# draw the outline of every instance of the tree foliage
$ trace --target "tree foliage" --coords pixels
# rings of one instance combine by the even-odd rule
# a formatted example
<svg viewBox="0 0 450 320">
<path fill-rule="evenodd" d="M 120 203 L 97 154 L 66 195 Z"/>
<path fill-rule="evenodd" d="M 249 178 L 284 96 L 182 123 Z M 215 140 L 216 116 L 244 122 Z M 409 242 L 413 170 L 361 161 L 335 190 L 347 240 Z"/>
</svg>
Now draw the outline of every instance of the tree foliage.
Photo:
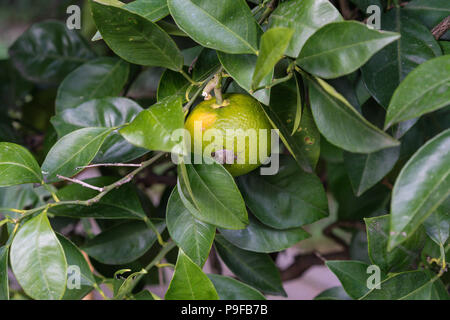
<svg viewBox="0 0 450 320">
<path fill-rule="evenodd" d="M 1 61 L 0 89 L 0 300 L 24 295 L 33 299 L 81 299 L 93 289 L 114 299 L 160 298 L 141 289 L 155 283 L 156 268 L 174 268 L 173 278 L 169 279 L 164 299 L 263 299 L 265 295 L 286 295 L 282 281 L 291 276 L 276 265 L 275 255 L 308 239 L 316 245 L 325 237 L 333 239 L 344 251 L 324 255 L 327 267 L 337 276 L 343 286 L 324 291 L 316 299 L 447 299 L 450 281 L 446 264 L 449 258 L 450 190 L 450 55 L 448 33 L 437 36 L 431 30 L 450 14 L 450 3 L 446 0 L 435 0 L 424 9 L 420 0 L 400 4 L 396 1 L 371 1 L 381 7 L 381 31 L 365 26 L 367 1 L 352 0 L 346 9 L 329 0 L 136 0 L 126 4 L 118 0 L 88 0 L 86 8 L 95 26 L 95 38 L 87 40 L 88 31 L 69 30 L 63 22 L 47 21 L 35 23 L 9 47 L 8 58 Z M 256 171 L 234 179 L 220 163 L 206 164 L 172 163 L 169 154 L 177 144 L 171 137 L 173 132 L 184 127 L 184 120 L 212 79 L 220 79 L 216 89 L 249 94 L 258 99 L 282 143 L 279 172 L 267 177 Z M 208 259 L 215 271 L 218 257 L 238 279 L 202 271 Z M 368 286 L 370 265 L 379 267 L 379 289 Z M 7 271 L 11 269 L 22 290 L 11 290 Z M 78 267 L 81 286 L 73 287 L 74 266 Z M 112 293 L 104 293 L 99 285 L 107 285 Z M 288 268 L 295 271 L 297 260 Z"/>
</svg>

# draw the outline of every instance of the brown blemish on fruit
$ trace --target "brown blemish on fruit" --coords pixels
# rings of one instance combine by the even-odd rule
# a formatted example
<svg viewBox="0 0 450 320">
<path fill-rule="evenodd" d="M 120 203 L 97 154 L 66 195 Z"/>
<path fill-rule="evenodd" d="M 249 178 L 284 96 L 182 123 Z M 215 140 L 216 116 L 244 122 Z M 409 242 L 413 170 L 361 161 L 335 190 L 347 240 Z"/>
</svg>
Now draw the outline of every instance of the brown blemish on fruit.
<svg viewBox="0 0 450 320">
<path fill-rule="evenodd" d="M 314 142 L 310 137 L 306 136 L 304 139 L 305 143 L 309 145 L 315 144 L 314 143 Z"/>
</svg>

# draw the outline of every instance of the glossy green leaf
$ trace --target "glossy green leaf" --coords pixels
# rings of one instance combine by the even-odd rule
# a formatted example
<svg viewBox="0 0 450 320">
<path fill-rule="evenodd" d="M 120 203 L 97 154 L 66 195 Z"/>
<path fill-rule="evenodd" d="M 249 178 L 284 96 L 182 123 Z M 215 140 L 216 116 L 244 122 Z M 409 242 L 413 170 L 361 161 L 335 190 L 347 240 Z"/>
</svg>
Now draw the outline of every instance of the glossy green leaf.
<svg viewBox="0 0 450 320">
<path fill-rule="evenodd" d="M 220 227 L 228 229 L 244 229 L 248 222 L 248 217 L 244 201 L 230 173 L 220 164 L 214 162 L 210 164 L 187 164 L 181 163 L 178 167 L 179 178 L 177 186 L 178 192 L 183 203 L 195 218 L 207 223 Z"/>
<path fill-rule="evenodd" d="M 352 300 L 341 286 L 337 286 L 339 287 L 333 287 L 322 292 L 315 297 L 314 296 L 314 300 Z"/>
<path fill-rule="evenodd" d="M 253 288 L 241 282 L 230 277 L 214 274 L 208 274 L 209 279 L 212 281 L 221 300 L 265 300 L 265 298 L 260 292 Z"/>
<path fill-rule="evenodd" d="M 381 289 L 373 289 L 360 299 L 367 300 L 437 300 L 441 299 L 448 300 L 449 298 L 445 288 L 437 276 L 433 276 L 429 271 L 419 270 L 417 271 L 405 272 L 397 274 L 381 282 Z"/>
<path fill-rule="evenodd" d="M 301 168 L 305 171 L 312 172 L 318 162 L 320 150 L 320 134 L 314 122 L 311 112 L 309 108 L 304 108 L 299 128 L 292 134 L 295 124 L 295 119 L 299 110 L 299 97 L 300 93 L 295 78 L 276 86 L 272 89 L 270 103 L 268 106 L 262 106 L 273 127 L 279 130 L 279 135 L 285 146 Z"/>
<path fill-rule="evenodd" d="M 9 249 L 7 246 L 3 246 L 1 247 L 0 248 L 0 300 L 9 300 L 9 289 L 8 270 L 8 255 Z"/>
<path fill-rule="evenodd" d="M 311 107 L 315 122 L 319 130 L 326 139 L 331 143 L 347 151 L 358 153 L 371 153 L 386 148 L 397 146 L 400 143 L 373 125 L 361 116 L 350 104 L 343 96 L 338 93 L 329 85 L 321 79 L 316 78 L 316 80 L 308 79 Z"/>
<path fill-rule="evenodd" d="M 74 108 L 65 110 L 57 114 L 51 118 L 51 122 L 60 138 L 78 129 L 90 127 L 98 127 L 111 128 L 120 126 L 131 122 L 143 110 L 135 101 L 125 98 L 118 97 L 114 98 L 106 98 L 91 100 L 84 103 Z M 93 162 L 100 163 L 127 162 L 135 159 L 149 151 L 146 149 L 135 147 L 124 139 L 118 132 L 114 131 L 105 139 Z"/>
<path fill-rule="evenodd" d="M 267 254 L 251 252 L 236 247 L 230 243 L 221 235 L 216 235 L 215 246 L 220 257 L 231 271 L 244 282 L 268 294 L 279 295 L 286 295 L 282 285 L 280 274 L 272 259 Z"/>
<path fill-rule="evenodd" d="M 248 6 L 244 0 L 224 0 L 219 4 L 206 0 L 168 0 L 167 2 L 171 14 L 178 26 L 193 39 L 203 46 L 229 53 L 238 54 L 250 53 L 257 54 L 258 46 L 258 39 L 260 32 L 260 28 L 256 22 Z"/>
<path fill-rule="evenodd" d="M 125 60 L 135 64 L 150 66 L 156 66 L 165 67 L 175 71 L 181 70 L 183 63 L 183 58 L 174 41 L 163 30 L 150 20 L 132 12 L 123 7 L 117 7 L 109 5 L 103 0 L 96 0 L 91 2 L 93 17 L 102 37 L 110 48 L 119 56 Z"/>
<path fill-rule="evenodd" d="M 173 147 L 177 145 L 179 141 L 172 141 L 171 136 L 175 130 L 180 129 L 184 127 L 184 114 L 183 114 L 181 98 L 177 97 L 171 97 L 158 102 L 158 103 L 143 111 L 128 125 L 119 131 L 126 140 L 134 145 L 151 150 L 155 150 L 171 152 Z"/>
<path fill-rule="evenodd" d="M 431 213 L 436 210 L 439 206 L 450 194 L 450 158 L 447 153 L 450 149 L 450 128 L 437 136 L 430 140 L 415 153 L 405 165 L 398 176 L 393 189 L 391 204 L 391 224 L 390 231 L 389 248 L 392 249 L 410 237 L 414 232 Z"/>
<path fill-rule="evenodd" d="M 63 236 L 58 234 L 57 236 L 62 246 L 67 262 L 68 267 L 67 282 L 67 287 L 62 300 L 80 300 L 94 289 L 95 280 L 89 265 L 80 250 L 69 240 Z"/>
<path fill-rule="evenodd" d="M 398 122 L 412 119 L 446 106 L 450 104 L 450 55 L 446 55 L 441 57 L 435 58 L 423 63 L 406 76 L 395 91 L 387 110 L 385 128 L 389 127 L 393 124 Z"/>
<path fill-rule="evenodd" d="M 59 87 L 55 103 L 56 113 L 59 113 L 65 110 L 74 108 L 86 101 L 93 99 L 119 95 L 128 79 L 129 69 L 129 64 L 119 59 L 107 57 L 102 57 L 86 63 L 69 74 L 64 80 Z"/>
<path fill-rule="evenodd" d="M 392 148 L 388 148 L 375 152 L 367 154 L 363 154 L 344 152 L 344 162 L 354 191 L 357 196 L 359 196 L 369 189 L 382 179 L 385 175 L 389 173 L 396 163 L 400 155 L 400 147 L 394 147 Z"/>
<path fill-rule="evenodd" d="M 75 31 L 68 30 L 63 22 L 49 21 L 34 24 L 16 40 L 9 50 L 9 54 L 15 67 L 19 70 L 21 75 L 28 80 L 34 82 L 41 84 L 56 84 L 63 80 L 67 74 L 82 64 L 95 57 L 95 55 L 90 49 L 86 41 Z"/>
<path fill-rule="evenodd" d="M 261 82 L 265 80 L 266 76 L 270 74 L 277 63 L 282 58 L 291 38 L 293 34 L 294 30 L 289 28 L 280 28 L 272 28 L 263 34 L 261 38 L 260 51 L 257 60 L 255 69 L 252 80 L 252 89 L 258 88 Z"/>
<path fill-rule="evenodd" d="M 167 0 L 135 0 L 123 6 L 128 10 L 136 13 L 153 22 L 158 21 L 170 14 L 167 5 Z"/>
<path fill-rule="evenodd" d="M 106 128 L 97 128 L 84 128 L 72 132 L 60 139 L 49 151 L 42 165 L 42 171 L 47 182 L 54 182 L 59 179 L 57 175 L 68 177 L 70 177 L 76 174 L 82 170 L 81 166 L 86 166 L 92 161 L 108 135 L 111 133 L 112 129 Z"/>
<path fill-rule="evenodd" d="M 284 229 L 293 228 L 312 223 L 325 217 L 328 215 L 328 201 L 322 183 L 316 175 L 304 172 L 298 167 L 293 159 L 287 156 L 280 155 L 280 167 L 277 175 L 263 175 L 253 172 L 238 178 L 238 184 L 247 205 L 255 216 L 263 223 L 277 229 Z"/>
<path fill-rule="evenodd" d="M 288 248 L 301 241 L 310 237 L 308 233 L 301 228 L 294 228 L 283 230 L 274 229 L 261 223 L 255 217 L 249 216 L 249 224 L 246 229 L 238 230 L 233 230 L 219 229 L 221 235 L 230 242 L 236 246 L 242 249 L 255 252 L 269 253 L 274 252 L 278 252 Z"/>
<path fill-rule="evenodd" d="M 422 233 L 417 232 L 405 242 L 389 252 L 387 250 L 387 246 L 389 238 L 389 229 L 390 219 L 389 214 L 377 217 L 364 219 L 366 226 L 368 242 L 368 252 L 372 263 L 380 267 L 385 273 L 392 272 L 397 272 L 403 270 L 407 270 L 419 256 L 420 250 L 423 246 L 423 242 L 424 238 Z"/>
<path fill-rule="evenodd" d="M 54 207 L 51 212 L 58 216 L 62 216 L 76 218 L 116 219 L 133 219 L 144 220 L 147 218 L 139 200 L 136 190 L 131 184 L 125 184 L 111 191 L 100 199 L 97 203 L 94 203 L 89 206 L 78 205 L 74 204 Z M 78 184 L 70 184 L 56 191 L 58 198 L 63 201 L 86 200 L 93 198 L 98 194 L 98 191 L 84 187 Z M 83 182 L 99 187 L 103 187 L 116 181 L 119 178 L 114 178 L 103 176 L 102 177 L 87 179 Z"/>
<path fill-rule="evenodd" d="M 383 106 L 387 108 L 393 93 L 405 76 L 420 64 L 428 60 L 441 55 L 441 50 L 437 42 L 427 28 L 414 18 L 408 16 L 403 9 L 393 8 L 387 13 L 382 15 L 380 19 L 382 29 L 395 32 L 400 33 L 401 37 L 396 43 L 391 44 L 373 56 L 362 68 L 364 82 L 367 88 L 374 98 Z"/>
<path fill-rule="evenodd" d="M 150 229 L 148 225 L 142 222 L 134 221 L 120 224 L 104 231 L 90 240 L 83 246 L 83 250 L 91 257 L 102 263 L 107 264 L 117 265 L 129 263 L 141 257 L 144 253 L 148 251 L 155 242 L 157 238 L 155 233 Z M 163 231 L 166 225 L 163 222 L 159 221 L 154 223 L 160 233 Z"/>
<path fill-rule="evenodd" d="M 29 183 L 41 183 L 43 179 L 41 171 L 37 162 L 33 156 L 28 150 L 21 146 L 16 144 L 5 142 L 0 142 L 0 187 Z"/>
<path fill-rule="evenodd" d="M 166 215 L 166 221 L 168 230 L 173 240 L 193 262 L 200 266 L 204 264 L 209 255 L 216 231 L 215 227 L 206 223 L 200 221 L 194 218 L 194 217 L 184 205 L 179 195 L 177 188 L 174 188 L 168 201 Z"/>
<path fill-rule="evenodd" d="M 399 39 L 400 35 L 390 32 L 383 32 L 369 28 L 365 25 L 359 22 L 353 21 L 342 21 L 328 24 L 321 28 L 308 39 L 302 49 L 296 63 L 305 70 L 316 76 L 328 79 L 335 78 L 351 73 L 359 68 L 367 62 L 371 56 L 393 41 Z"/>
<path fill-rule="evenodd" d="M 424 222 L 424 226 L 429 237 L 437 244 L 443 246 L 446 242 L 449 237 L 450 229 L 450 198 L 447 198 L 441 206 L 427 218 Z"/>
<path fill-rule="evenodd" d="M 285 55 L 295 58 L 298 56 L 304 44 L 313 33 L 326 24 L 343 20 L 338 10 L 327 0 L 294 0 L 285 2 L 279 4 L 276 10 L 270 15 L 270 28 L 283 27 L 291 28 L 295 30 L 295 36 L 291 39 Z"/>
<path fill-rule="evenodd" d="M 209 279 L 206 274 L 204 274 L 200 267 L 195 264 L 182 250 L 179 250 L 178 257 L 173 277 L 166 292 L 165 297 L 166 300 L 218 300 L 219 298 L 213 284 Z"/>
<path fill-rule="evenodd" d="M 249 55 L 238 55 L 228 54 L 221 52 L 217 52 L 220 62 L 223 66 L 226 71 L 237 83 L 241 87 L 248 92 L 250 92 L 252 88 L 252 83 L 253 75 L 255 72 L 257 60 L 256 56 L 248 54 Z M 270 89 L 263 89 L 252 93 L 252 96 L 264 104 L 269 104 L 270 98 Z M 272 73 L 271 73 L 265 77 L 261 84 L 262 85 L 269 85 L 272 81 Z"/>
<path fill-rule="evenodd" d="M 16 278 L 20 285 L 29 296 L 35 299 L 50 300 L 58 300 L 62 298 L 66 289 L 67 271 L 67 262 L 61 245 L 51 227 L 46 213 L 44 212 L 31 219 L 21 226 L 12 242 L 10 256 L 12 269 Z"/>
<path fill-rule="evenodd" d="M 344 260 L 340 261 L 338 260 L 334 261 L 328 260 L 325 265 L 334 273 L 341 283 L 344 289 L 349 296 L 354 299 L 359 299 L 370 291 L 367 285 L 368 279 L 372 274 L 367 272 L 369 264 L 363 262 L 357 261 L 346 261 Z M 381 273 L 380 278 L 381 282 L 385 277 L 384 273 Z"/>
</svg>

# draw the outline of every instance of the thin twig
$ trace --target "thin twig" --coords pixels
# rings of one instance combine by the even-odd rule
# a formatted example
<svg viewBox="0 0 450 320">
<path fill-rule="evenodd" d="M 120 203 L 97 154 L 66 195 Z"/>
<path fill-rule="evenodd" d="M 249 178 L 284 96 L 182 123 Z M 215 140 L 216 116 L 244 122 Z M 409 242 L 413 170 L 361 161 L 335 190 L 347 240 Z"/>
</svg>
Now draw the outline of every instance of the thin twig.
<svg viewBox="0 0 450 320">
<path fill-rule="evenodd" d="M 162 152 L 157 154 L 149 160 L 142 162 L 141 166 L 119 180 L 107 186 L 103 187 L 102 191 L 94 197 L 90 199 L 86 200 L 79 200 L 61 201 L 47 204 L 33 209 L 27 210 L 25 212 L 22 216 L 17 219 L 18 224 L 27 217 L 43 210 L 59 206 L 68 205 L 75 205 L 90 206 L 98 202 L 108 193 L 112 190 L 117 188 L 130 181 L 140 172 L 157 161 L 160 158 L 165 154 Z"/>
<path fill-rule="evenodd" d="M 443 20 L 436 26 L 432 29 L 432 33 L 436 40 L 440 39 L 450 28 L 450 16 L 448 16 Z"/>
<path fill-rule="evenodd" d="M 94 186 L 80 180 L 75 178 L 71 178 L 59 175 L 57 175 L 58 178 L 64 180 L 77 184 L 78 184 L 84 187 L 95 190 L 101 192 L 103 192 L 103 188 Z"/>
<path fill-rule="evenodd" d="M 259 21 L 257 22 L 260 24 L 264 23 L 270 16 L 277 6 L 278 2 L 278 0 L 271 0 L 269 4 L 268 4 L 266 9 L 263 13 Z"/>
<path fill-rule="evenodd" d="M 136 164 L 118 163 L 100 163 L 98 164 L 93 164 L 85 166 L 80 166 L 76 168 L 77 170 L 82 169 L 98 167 L 140 167 L 143 165 L 141 164 Z"/>
</svg>

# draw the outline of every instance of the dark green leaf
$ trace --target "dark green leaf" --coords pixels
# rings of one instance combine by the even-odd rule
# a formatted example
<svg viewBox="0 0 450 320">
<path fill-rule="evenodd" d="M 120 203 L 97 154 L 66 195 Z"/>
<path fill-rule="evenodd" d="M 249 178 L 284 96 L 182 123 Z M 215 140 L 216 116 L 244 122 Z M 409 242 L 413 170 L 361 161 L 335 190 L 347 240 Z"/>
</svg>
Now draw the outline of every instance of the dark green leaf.
<svg viewBox="0 0 450 320">
<path fill-rule="evenodd" d="M 67 287 L 62 300 L 80 300 L 94 289 L 95 280 L 89 265 L 80 250 L 69 240 L 63 236 L 58 234 L 57 236 L 62 246 L 68 264 Z"/>
<path fill-rule="evenodd" d="M 136 103 L 129 99 L 119 97 L 115 98 L 109 98 L 97 99 L 86 102 L 73 109 L 64 110 L 51 118 L 51 122 L 56 130 L 60 138 L 78 129 L 89 127 L 101 127 L 110 128 L 120 126 L 131 122 L 143 109 Z M 120 162 L 126 162 L 135 159 L 148 152 L 148 150 L 136 147 L 127 142 L 118 132 L 114 131 L 107 137 L 93 161 L 97 163 Z"/>
<path fill-rule="evenodd" d="M 357 261 L 332 261 L 330 260 L 326 262 L 327 267 L 335 274 L 341 283 L 344 289 L 349 296 L 354 299 L 359 299 L 370 291 L 367 285 L 368 279 L 371 274 L 367 272 L 369 264 L 363 262 Z M 380 282 L 386 277 L 382 272 L 380 276 Z"/>
<path fill-rule="evenodd" d="M 397 274 L 381 282 L 381 289 L 373 289 L 360 299 L 369 300 L 431 300 L 442 299 L 447 300 L 449 297 L 444 286 L 438 277 L 433 275 L 428 271 L 417 270 L 419 271 L 405 272 Z"/>
<path fill-rule="evenodd" d="M 184 103 L 186 100 L 186 93 L 191 84 L 181 73 L 170 70 L 165 70 L 161 77 L 158 85 L 157 96 L 157 100 L 160 101 L 172 97 L 180 97 Z M 195 89 L 190 91 L 190 97 L 194 93 Z"/>
<path fill-rule="evenodd" d="M 444 245 L 449 237 L 450 227 L 450 198 L 447 198 L 441 206 L 427 218 L 424 222 L 424 226 L 429 237 L 435 242 L 439 245 Z"/>
<path fill-rule="evenodd" d="M 65 110 L 74 108 L 86 101 L 96 98 L 100 98 L 119 95 L 128 78 L 129 70 L 129 65 L 122 60 L 108 57 L 102 57 L 89 62 L 81 66 L 68 75 L 64 80 L 59 87 L 55 103 L 56 113 L 59 113 Z"/>
<path fill-rule="evenodd" d="M 302 49 L 296 63 L 305 70 L 316 76 L 328 79 L 335 78 L 348 74 L 356 70 L 366 63 L 372 55 L 400 37 L 398 34 L 390 32 L 383 32 L 369 28 L 365 25 L 359 22 L 353 21 L 342 21 L 328 24 L 321 28 L 308 39 Z"/>
<path fill-rule="evenodd" d="M 125 60 L 133 63 L 148 66 L 159 66 L 168 68 L 177 71 L 181 70 L 183 63 L 183 58 L 175 43 L 168 34 L 150 20 L 132 12 L 123 7 L 118 7 L 108 4 L 108 1 L 102 0 L 96 0 L 91 2 L 93 17 L 102 37 L 110 48 L 119 56 Z"/>
<path fill-rule="evenodd" d="M 165 300 L 218 300 L 219 298 L 213 284 L 198 266 L 180 249 L 175 269 L 175 272 L 165 295 Z"/>
<path fill-rule="evenodd" d="M 3 247 L 0 247 L 0 300 L 9 300 L 9 295 L 8 264 L 8 257 L 9 247 L 5 246 L 1 246 Z"/>
<path fill-rule="evenodd" d="M 409 14 L 419 19 L 430 29 L 431 29 L 441 22 L 445 18 L 450 15 L 450 3 L 445 0 L 414 0 L 407 3 L 403 10 Z"/>
<path fill-rule="evenodd" d="M 111 191 L 100 199 L 100 201 L 89 206 L 77 205 L 68 205 L 53 207 L 52 213 L 59 216 L 64 216 L 76 218 L 88 218 L 88 217 L 100 219 L 133 219 L 146 220 L 146 215 L 141 205 L 135 188 L 129 184 L 125 184 L 120 187 Z M 80 200 L 87 200 L 94 197 L 99 193 L 95 190 L 86 188 L 78 184 L 71 184 L 57 191 L 57 195 L 59 199 L 63 201 Z M 103 176 L 102 177 L 83 180 L 87 183 L 99 187 L 103 187 L 112 183 L 117 179 Z"/>
<path fill-rule="evenodd" d="M 178 26 L 197 42 L 206 47 L 230 53 L 239 54 L 250 53 L 257 54 L 258 46 L 258 39 L 260 32 L 260 28 L 253 17 L 251 12 L 248 6 L 244 0 L 222 0 L 220 4 L 205 0 L 168 0 L 168 6 L 171 14 Z"/>
<path fill-rule="evenodd" d="M 326 195 L 322 184 L 317 176 L 303 171 L 297 166 L 293 159 L 287 156 L 280 155 L 280 169 L 276 175 L 260 175 L 255 172 L 239 177 L 238 184 L 246 202 L 246 204 L 257 218 L 266 225 L 279 229 L 285 229 L 297 227 L 308 224 L 328 216 L 328 204 Z"/>
<path fill-rule="evenodd" d="M 265 298 L 260 292 L 253 288 L 239 281 L 232 278 L 220 275 L 214 274 L 208 274 L 209 279 L 211 280 L 214 285 L 221 300 L 265 300 Z"/>
<path fill-rule="evenodd" d="M 398 122 L 412 119 L 431 112 L 450 104 L 450 55 L 446 55 L 441 57 L 435 58 L 423 63 L 406 76 L 395 91 L 392 98 L 386 115 L 385 128 L 389 127 L 393 124 Z"/>
<path fill-rule="evenodd" d="M 111 133 L 112 129 L 106 128 L 97 128 L 84 128 L 72 132 L 60 139 L 49 151 L 42 165 L 42 171 L 47 182 L 54 182 L 59 179 L 57 175 L 68 177 L 70 177 L 76 174 L 82 170 L 80 167 L 88 165 L 94 158 L 108 135 Z"/>
<path fill-rule="evenodd" d="M 129 263 L 137 259 L 150 249 L 156 240 L 156 234 L 144 222 L 126 222 L 113 227 L 101 233 L 87 242 L 83 249 L 87 254 L 102 263 L 116 265 Z M 166 228 L 163 222 L 159 221 L 154 223 L 160 233 Z"/>
<path fill-rule="evenodd" d="M 398 159 L 400 154 L 400 147 L 395 147 L 391 148 L 387 148 L 373 153 L 363 154 L 344 152 L 344 162 L 354 191 L 357 196 L 359 196 L 369 189 L 382 179 L 385 175 L 391 171 Z"/>
<path fill-rule="evenodd" d="M 206 223 L 197 220 L 187 209 L 184 205 L 179 195 L 177 188 L 174 188 L 171 194 L 167 205 L 166 220 L 168 230 L 173 240 L 185 253 L 193 262 L 202 267 L 208 257 L 215 235 L 215 227 Z"/>
<path fill-rule="evenodd" d="M 338 216 L 340 220 L 360 220 L 365 217 L 376 216 L 382 214 L 386 214 L 386 209 L 390 196 L 391 190 L 385 185 L 379 184 L 370 189 L 362 195 L 357 198 L 355 195 L 346 171 L 343 164 L 328 163 L 327 168 L 327 172 L 329 189 L 332 193 L 339 205 L 338 210 Z"/>
<path fill-rule="evenodd" d="M 183 114 L 181 98 L 177 97 L 170 97 L 159 102 L 147 109 L 141 112 L 130 124 L 119 131 L 126 140 L 134 145 L 142 147 L 151 150 L 155 150 L 171 152 L 173 148 L 178 144 L 178 141 L 173 141 L 171 138 L 172 133 L 176 130 L 184 127 L 184 114 Z"/>
<path fill-rule="evenodd" d="M 215 50 L 207 49 L 203 49 L 197 59 L 193 72 L 192 76 L 195 81 L 202 81 L 206 79 L 209 75 L 217 69 L 220 65 L 217 54 Z"/>
<path fill-rule="evenodd" d="M 43 212 L 22 225 L 15 236 L 11 246 L 10 256 L 12 269 L 17 280 L 26 293 L 31 297 L 35 299 L 50 300 L 58 300 L 62 298 L 66 289 L 67 271 L 67 262 L 61 245 L 51 227 L 46 213 Z"/>
<path fill-rule="evenodd" d="M 257 57 L 253 55 L 238 55 L 228 54 L 221 52 L 217 52 L 220 61 L 226 71 L 237 83 L 241 87 L 248 92 L 250 92 L 252 88 L 252 83 L 253 75 L 255 71 L 257 61 Z M 252 93 L 253 98 L 254 97 L 262 103 L 268 106 L 270 99 L 270 89 L 263 89 Z M 272 74 L 267 75 L 261 85 L 269 85 L 272 81 Z"/>
<path fill-rule="evenodd" d="M 295 58 L 298 56 L 303 46 L 310 36 L 320 28 L 326 24 L 343 20 L 338 10 L 327 0 L 294 0 L 285 2 L 279 4 L 276 10 L 270 15 L 270 28 L 281 27 L 293 28 L 295 31 L 295 36 L 291 39 L 285 55 Z"/>
<path fill-rule="evenodd" d="M 261 38 L 260 51 L 257 60 L 255 69 L 252 80 L 252 89 L 256 89 L 273 70 L 278 61 L 282 58 L 292 36 L 294 31 L 294 29 L 277 27 L 278 28 L 272 28 L 263 34 Z"/>
<path fill-rule="evenodd" d="M 0 187 L 28 183 L 41 183 L 43 179 L 41 171 L 35 159 L 29 151 L 20 145 L 6 142 L 0 142 Z"/>
<path fill-rule="evenodd" d="M 230 173 L 220 164 L 214 162 L 210 164 L 187 164 L 181 163 L 178 167 L 179 176 L 178 183 L 178 192 L 185 206 L 197 219 L 213 225 L 229 229 L 241 229 L 245 227 L 248 222 L 248 217 L 244 201 Z"/>
<path fill-rule="evenodd" d="M 37 83 L 56 84 L 63 80 L 67 74 L 82 64 L 96 56 L 90 49 L 85 41 L 79 35 L 76 31 L 69 31 L 63 23 L 54 21 L 47 21 L 35 24 L 18 38 L 14 44 L 10 47 L 9 54 L 14 65 L 26 79 Z"/>
<path fill-rule="evenodd" d="M 391 224 L 390 231 L 389 248 L 392 249 L 410 237 L 414 232 L 431 213 L 436 210 L 439 206 L 450 194 L 450 158 L 447 153 L 450 149 L 450 128 L 429 141 L 416 152 L 404 166 L 396 180 L 393 190 L 391 204 Z"/>
<path fill-rule="evenodd" d="M 308 233 L 301 228 L 294 228 L 283 230 L 277 230 L 263 224 L 251 216 L 249 218 L 249 224 L 246 229 L 238 230 L 233 230 L 219 229 L 221 235 L 230 242 L 241 249 L 256 252 L 268 253 L 281 251 L 288 248 L 301 241 L 310 237 Z"/>
<path fill-rule="evenodd" d="M 283 288 L 279 272 L 272 259 L 266 254 L 246 251 L 236 247 L 230 243 L 221 235 L 216 235 L 215 244 L 217 251 L 224 262 L 231 271 L 243 281 L 256 288 L 268 294 L 281 295 L 286 295 L 286 294 Z"/>
<path fill-rule="evenodd" d="M 372 263 L 380 267 L 385 273 L 403 270 L 407 270 L 411 265 L 419 256 L 419 251 L 422 247 L 424 238 L 422 233 L 417 232 L 405 242 L 389 252 L 387 250 L 387 246 L 389 238 L 389 227 L 390 219 L 389 215 L 385 215 L 377 217 L 364 219 L 366 224 L 368 243 L 368 251 Z"/>
<path fill-rule="evenodd" d="M 398 8 L 393 8 L 387 14 L 383 14 L 380 19 L 382 29 L 397 32 L 401 34 L 401 38 L 395 43 L 391 44 L 372 57 L 366 65 L 362 68 L 364 81 L 368 89 L 372 95 L 382 106 L 387 107 L 393 93 L 405 76 L 420 64 L 428 60 L 441 55 L 441 50 L 438 44 L 428 29 L 418 21 L 405 15 L 405 12 Z"/>
<path fill-rule="evenodd" d="M 319 130 L 329 142 L 347 151 L 358 153 L 371 153 L 386 148 L 397 146 L 400 143 L 373 125 L 361 116 L 350 104 L 343 96 L 338 93 L 329 85 L 321 79 L 316 78 L 316 80 L 308 80 L 311 107 L 315 122 Z"/>
<path fill-rule="evenodd" d="M 271 122 L 273 127 L 279 130 L 279 136 L 288 150 L 302 169 L 308 172 L 312 172 L 316 165 L 319 157 L 320 149 L 320 135 L 314 122 L 311 112 L 309 108 L 305 108 L 301 117 L 300 127 L 292 134 L 295 124 L 295 119 L 299 110 L 299 89 L 295 79 L 292 79 L 276 86 L 272 89 L 270 103 L 268 106 L 263 106 L 265 112 Z"/>
</svg>

